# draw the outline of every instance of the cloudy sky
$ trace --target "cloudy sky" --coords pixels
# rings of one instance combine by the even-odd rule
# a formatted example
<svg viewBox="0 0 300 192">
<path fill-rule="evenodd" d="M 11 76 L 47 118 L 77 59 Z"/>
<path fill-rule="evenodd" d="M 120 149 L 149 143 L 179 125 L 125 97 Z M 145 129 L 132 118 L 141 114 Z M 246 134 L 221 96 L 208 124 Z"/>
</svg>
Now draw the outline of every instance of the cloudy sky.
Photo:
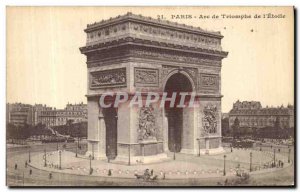
<svg viewBox="0 0 300 192">
<path fill-rule="evenodd" d="M 40 103 L 59 108 L 63 108 L 67 102 L 77 103 L 82 101 L 86 104 L 87 80 L 86 57 L 80 53 L 79 48 L 85 45 L 86 36 L 83 31 L 87 24 L 125 14 L 129 11 L 138 14 L 155 18 L 162 13 L 167 20 L 215 31 L 220 31 L 224 36 L 222 43 L 223 50 L 230 52 L 227 58 L 223 60 L 222 71 L 222 111 L 227 112 L 232 108 L 232 104 L 237 100 L 254 100 L 261 101 L 263 106 L 273 106 L 293 104 L 294 87 L 293 26 L 293 8 L 262 8 L 254 7 L 250 8 L 186 7 L 150 7 L 144 8 L 135 7 L 7 7 L 7 102 Z M 197 18 L 187 19 L 172 19 L 172 15 L 191 15 L 196 16 L 205 15 L 211 17 L 215 14 L 220 16 L 224 14 L 233 16 L 240 15 L 251 15 L 252 19 L 225 18 L 213 19 L 201 19 Z M 285 18 L 254 18 L 255 14 L 265 16 L 269 13 L 276 15 L 285 14 Z"/>
</svg>

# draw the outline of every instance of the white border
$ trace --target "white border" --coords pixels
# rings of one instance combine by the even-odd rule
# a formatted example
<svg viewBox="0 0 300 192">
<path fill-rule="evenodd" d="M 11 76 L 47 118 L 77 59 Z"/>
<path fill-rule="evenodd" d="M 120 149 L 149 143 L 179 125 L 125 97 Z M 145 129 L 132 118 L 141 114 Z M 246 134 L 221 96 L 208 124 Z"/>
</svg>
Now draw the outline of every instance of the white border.
<svg viewBox="0 0 300 192">
<path fill-rule="evenodd" d="M 0 40 L 1 44 L 0 47 L 0 57 L 1 61 L 0 70 L 0 96 L 1 100 L 0 105 L 0 121 L 2 137 L 1 139 L 2 143 L 0 151 L 1 151 L 0 156 L 1 167 L 0 180 L 0 191 L 6 191 L 10 190 L 6 186 L 6 165 L 5 142 L 5 128 L 6 88 L 6 20 L 6 6 L 75 6 L 144 6 L 162 6 L 164 5 L 173 6 L 224 6 L 222 5 L 229 6 L 261 6 L 265 5 L 272 6 L 289 6 L 293 5 L 299 9 L 300 5 L 299 1 L 293 0 L 280 0 L 276 1 L 272 0 L 254 0 L 250 1 L 232 0 L 226 0 L 221 1 L 215 0 L 203 0 L 199 1 L 193 0 L 174 0 L 170 1 L 154 0 L 149 1 L 127 0 L 126 2 L 119 0 L 100 1 L 90 0 L 53 0 L 49 1 L 35 0 L 2 0 L 0 3 L 0 33 L 1 31 Z M 298 178 L 297 183 L 299 186 L 299 175 L 296 177 Z M 86 191 L 89 189 L 80 189 L 80 191 Z M 297 146 L 297 155 L 299 151 L 299 146 Z M 42 189 L 46 191 L 50 191 L 52 189 Z M 296 71 L 299 75 L 299 66 Z M 298 131 L 297 137 L 299 140 L 299 129 Z M 299 23 L 299 19 L 297 19 L 297 26 Z M 299 90 L 299 84 L 298 82 L 297 90 Z M 297 116 L 297 120 L 299 120 L 299 113 Z M 274 189 L 263 189 L 270 191 Z M 28 191 L 32 191 L 35 189 L 30 189 Z M 299 49 L 298 50 L 296 54 L 298 55 Z M 150 189 L 142 189 L 145 190 L 151 190 Z M 189 190 L 187 189 L 180 189 L 183 190 Z M 213 190 L 219 190 L 218 188 Z M 197 188 L 194 189 L 198 190 Z"/>
</svg>

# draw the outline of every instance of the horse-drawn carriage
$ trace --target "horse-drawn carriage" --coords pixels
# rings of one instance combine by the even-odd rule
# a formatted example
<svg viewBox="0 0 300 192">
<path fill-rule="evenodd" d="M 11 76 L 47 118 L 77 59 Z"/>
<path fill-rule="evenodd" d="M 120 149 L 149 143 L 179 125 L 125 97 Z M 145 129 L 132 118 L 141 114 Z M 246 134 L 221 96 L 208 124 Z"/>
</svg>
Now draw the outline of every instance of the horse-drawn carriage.
<svg viewBox="0 0 300 192">
<path fill-rule="evenodd" d="M 151 181 L 156 180 L 158 179 L 158 175 L 153 175 L 153 171 L 152 170 L 150 174 L 149 169 L 146 169 L 144 173 L 145 174 L 139 174 L 141 175 L 137 174 L 133 174 L 135 175 L 137 179 L 143 179 L 145 181 Z"/>
</svg>

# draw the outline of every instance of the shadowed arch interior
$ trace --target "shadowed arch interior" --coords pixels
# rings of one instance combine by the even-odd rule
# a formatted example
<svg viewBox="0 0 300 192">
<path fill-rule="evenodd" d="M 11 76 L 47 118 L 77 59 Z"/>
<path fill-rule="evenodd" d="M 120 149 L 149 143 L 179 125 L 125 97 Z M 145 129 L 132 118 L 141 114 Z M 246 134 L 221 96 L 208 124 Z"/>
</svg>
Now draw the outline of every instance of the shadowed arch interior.
<svg viewBox="0 0 300 192">
<path fill-rule="evenodd" d="M 117 109 L 113 107 L 109 107 L 111 108 L 106 108 L 102 109 L 105 124 L 106 128 L 106 155 L 108 159 L 115 159 L 117 155 L 117 119 L 118 121 L 117 114 Z"/>
<path fill-rule="evenodd" d="M 169 78 L 166 83 L 164 91 L 168 93 L 168 97 L 172 97 L 172 93 L 176 92 L 178 94 L 177 95 L 174 108 L 169 106 L 170 102 L 166 102 L 165 105 L 165 111 L 167 115 L 168 119 L 168 147 L 171 152 L 180 152 L 182 145 L 183 113 L 183 108 L 178 108 L 176 107 L 180 100 L 178 96 L 180 92 L 192 92 L 193 90 L 192 85 L 189 79 L 184 75 L 180 73 L 176 73 L 170 77 Z"/>
</svg>

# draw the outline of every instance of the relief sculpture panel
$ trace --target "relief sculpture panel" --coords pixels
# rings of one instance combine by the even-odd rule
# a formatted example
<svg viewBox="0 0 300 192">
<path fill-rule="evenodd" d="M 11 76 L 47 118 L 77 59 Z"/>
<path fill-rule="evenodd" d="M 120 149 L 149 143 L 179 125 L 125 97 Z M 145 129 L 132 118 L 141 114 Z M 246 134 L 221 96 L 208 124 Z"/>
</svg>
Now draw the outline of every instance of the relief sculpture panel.
<svg viewBox="0 0 300 192">
<path fill-rule="evenodd" d="M 199 88 L 200 92 L 202 90 L 208 90 L 215 91 L 219 89 L 219 76 L 216 74 L 206 74 L 202 73 L 201 72 L 199 81 L 200 89 Z"/>
<path fill-rule="evenodd" d="M 203 112 L 202 124 L 203 130 L 204 135 L 213 134 L 217 133 L 217 128 L 218 114 L 218 110 L 216 106 L 217 105 L 208 105 L 204 107 Z"/>
<path fill-rule="evenodd" d="M 126 86 L 126 68 L 120 68 L 118 69 L 113 69 L 101 71 L 91 72 L 90 74 L 91 78 L 90 83 L 90 88 L 92 89 L 108 87 L 119 87 Z"/>
<path fill-rule="evenodd" d="M 134 83 L 136 87 L 150 87 L 148 86 L 154 87 L 152 86 L 156 87 L 159 86 L 159 73 L 158 69 L 142 68 L 134 68 Z"/>
<path fill-rule="evenodd" d="M 147 141 L 156 140 L 157 133 L 156 118 L 154 112 L 154 110 L 152 106 L 148 106 L 150 107 L 143 107 L 140 109 L 139 116 L 138 136 L 138 141 L 142 142 L 143 141 Z"/>
</svg>

